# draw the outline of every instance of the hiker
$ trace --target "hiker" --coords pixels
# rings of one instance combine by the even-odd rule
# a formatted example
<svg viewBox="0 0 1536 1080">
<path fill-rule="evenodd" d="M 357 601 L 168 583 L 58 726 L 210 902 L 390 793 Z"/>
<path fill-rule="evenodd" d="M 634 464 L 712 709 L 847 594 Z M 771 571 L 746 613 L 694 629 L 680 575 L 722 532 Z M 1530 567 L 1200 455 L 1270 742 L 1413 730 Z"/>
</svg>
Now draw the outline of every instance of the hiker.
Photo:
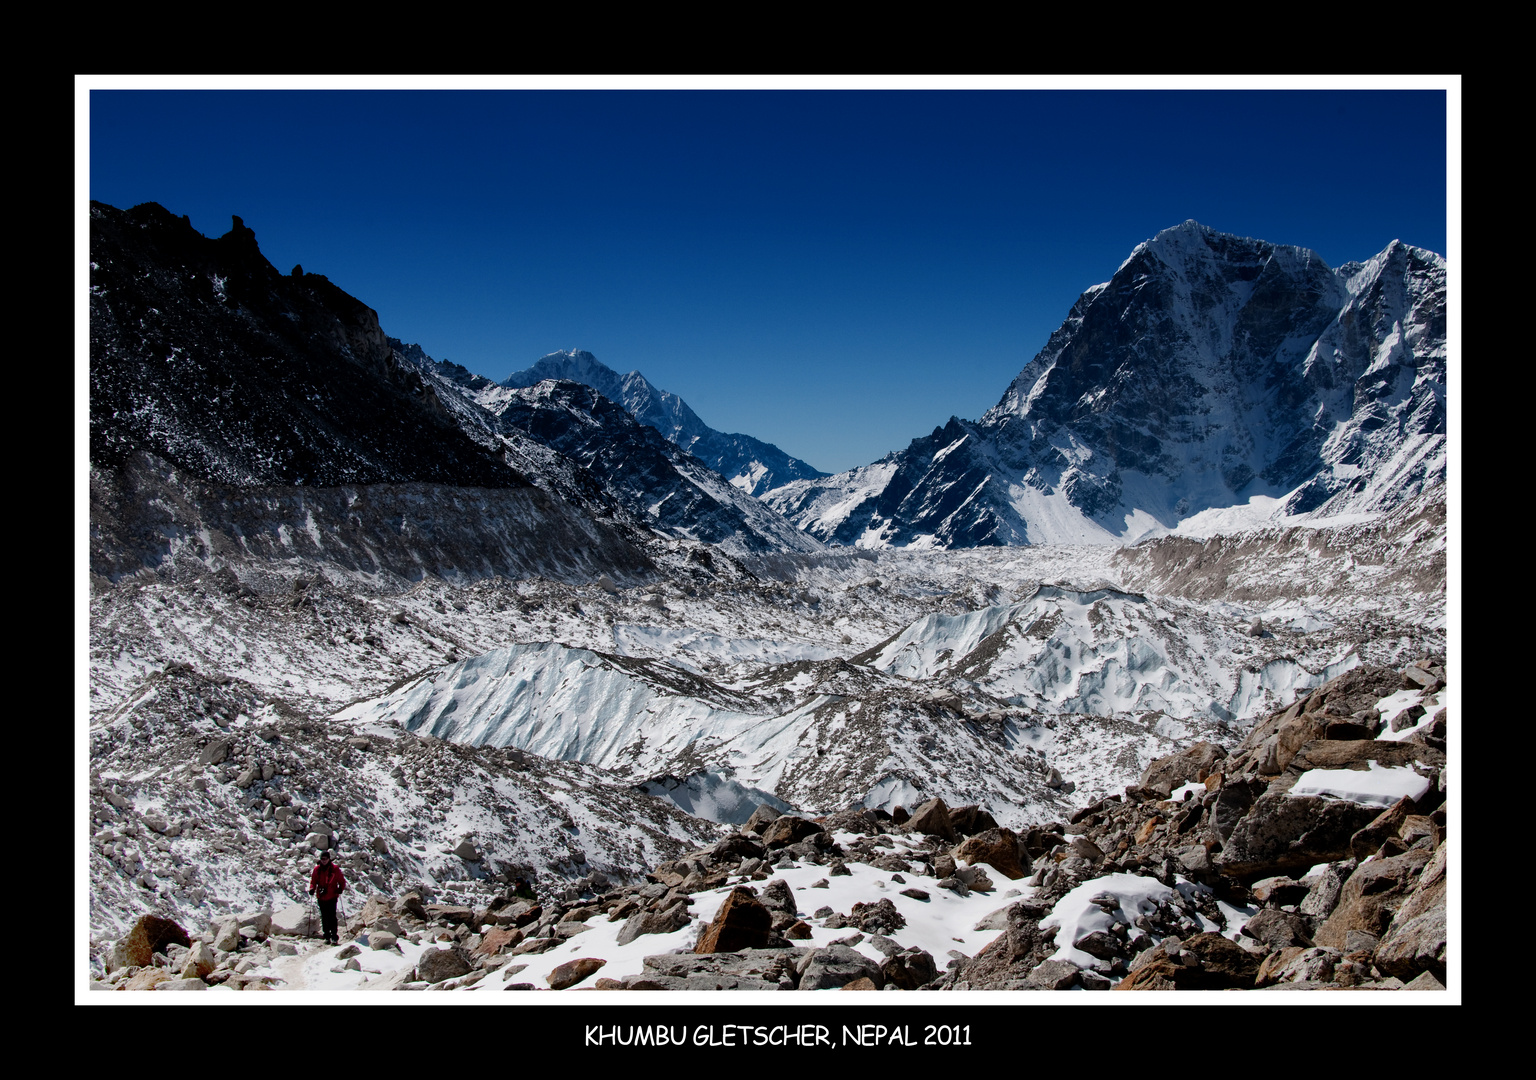
<svg viewBox="0 0 1536 1080">
<path fill-rule="evenodd" d="M 323 933 L 326 943 L 332 945 L 339 944 L 337 905 L 340 894 L 346 887 L 346 882 L 339 868 L 333 863 L 330 850 L 320 852 L 319 861 L 312 871 L 308 891 L 316 897 L 320 909 Z"/>
</svg>

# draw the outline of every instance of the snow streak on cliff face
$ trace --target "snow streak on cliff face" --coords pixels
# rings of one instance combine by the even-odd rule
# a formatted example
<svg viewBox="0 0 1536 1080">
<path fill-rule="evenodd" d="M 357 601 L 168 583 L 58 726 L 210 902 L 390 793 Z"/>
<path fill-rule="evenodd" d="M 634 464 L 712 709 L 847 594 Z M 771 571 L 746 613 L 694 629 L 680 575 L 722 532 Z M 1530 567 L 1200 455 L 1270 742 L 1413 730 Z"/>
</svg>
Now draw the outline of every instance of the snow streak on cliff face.
<svg viewBox="0 0 1536 1080">
<path fill-rule="evenodd" d="M 1445 477 L 1445 267 L 1441 256 L 1396 242 L 1368 262 L 1331 270 L 1311 251 L 1226 235 L 1188 221 L 1137 247 L 1111 280 L 1086 291 L 1048 343 L 979 422 L 956 419 L 873 466 L 821 480 L 798 481 L 766 494 L 763 500 L 824 541 L 866 547 L 1125 542 L 1214 508 L 1244 504 L 1254 497 L 1279 499 L 1279 513 L 1324 515 L 1386 509 Z"/>
</svg>

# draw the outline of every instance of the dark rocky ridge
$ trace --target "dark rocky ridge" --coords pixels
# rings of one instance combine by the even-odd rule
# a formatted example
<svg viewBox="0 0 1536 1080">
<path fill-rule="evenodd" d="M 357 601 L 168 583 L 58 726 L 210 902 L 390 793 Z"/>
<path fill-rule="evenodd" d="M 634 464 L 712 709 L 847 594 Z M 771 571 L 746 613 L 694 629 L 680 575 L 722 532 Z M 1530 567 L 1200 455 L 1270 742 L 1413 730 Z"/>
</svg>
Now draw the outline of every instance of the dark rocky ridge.
<svg viewBox="0 0 1536 1080">
<path fill-rule="evenodd" d="M 372 310 L 318 274 L 281 274 L 261 255 L 253 232 L 238 221 L 227 235 L 212 241 L 152 202 L 128 211 L 92 204 L 91 570 L 111 580 L 178 555 L 214 562 L 299 558 L 372 574 L 381 570 L 406 578 L 540 575 L 588 580 L 606 572 L 624 581 L 652 576 L 648 526 L 616 505 L 595 476 L 537 445 L 530 457 L 526 435 L 500 436 L 493 422 L 395 352 Z"/>
<path fill-rule="evenodd" d="M 93 202 L 91 220 L 91 461 L 100 467 L 116 468 L 135 450 L 155 454 L 206 480 L 237 485 L 335 485 L 419 482 L 491 488 L 525 487 L 529 480 L 504 462 L 495 443 L 473 440 L 454 420 L 417 372 L 395 361 L 374 311 L 317 274 L 283 276 L 261 255 L 253 232 L 235 217 L 233 230 L 218 239 L 208 239 L 155 203 L 124 211 Z"/>
</svg>

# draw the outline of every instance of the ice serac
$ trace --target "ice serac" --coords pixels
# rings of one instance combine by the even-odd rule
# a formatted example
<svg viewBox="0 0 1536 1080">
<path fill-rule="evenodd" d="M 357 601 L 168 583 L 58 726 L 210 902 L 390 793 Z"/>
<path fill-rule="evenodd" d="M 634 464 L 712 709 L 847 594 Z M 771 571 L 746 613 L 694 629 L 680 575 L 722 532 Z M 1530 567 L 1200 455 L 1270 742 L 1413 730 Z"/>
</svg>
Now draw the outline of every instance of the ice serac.
<svg viewBox="0 0 1536 1080">
<path fill-rule="evenodd" d="M 582 350 L 564 350 L 548 354 L 527 369 L 513 373 L 500 384 L 512 388 L 527 388 L 547 379 L 567 380 L 589 386 L 625 409 L 641 423 L 660 431 L 666 438 L 705 463 L 747 494 L 755 496 L 794 480 L 818 478 L 825 475 L 777 447 L 747 435 L 723 433 L 708 427 L 678 395 L 654 387 L 638 370 L 622 375 L 598 361 L 592 353 Z"/>
<path fill-rule="evenodd" d="M 1444 479 L 1446 367 L 1445 262 L 1439 255 L 1395 241 L 1370 261 L 1331 269 L 1312 251 L 1224 234 L 1189 220 L 1138 246 L 1109 281 L 1084 292 L 1060 327 L 989 412 L 975 422 L 957 418 L 872 465 L 824 479 L 797 481 L 763 495 L 764 501 L 822 540 L 853 546 L 963 547 L 1031 543 L 1116 543 L 1258 495 L 1279 500 L 1278 513 L 1326 515 L 1389 509 Z"/>
</svg>

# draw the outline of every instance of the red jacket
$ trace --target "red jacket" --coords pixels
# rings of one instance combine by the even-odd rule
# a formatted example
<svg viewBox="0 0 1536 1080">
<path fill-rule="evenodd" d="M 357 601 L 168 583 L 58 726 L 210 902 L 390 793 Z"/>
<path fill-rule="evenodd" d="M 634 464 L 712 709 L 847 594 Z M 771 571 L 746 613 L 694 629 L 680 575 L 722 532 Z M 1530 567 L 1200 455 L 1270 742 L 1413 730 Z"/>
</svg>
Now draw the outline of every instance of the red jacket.
<svg viewBox="0 0 1536 1080">
<path fill-rule="evenodd" d="M 335 900 L 346 887 L 346 882 L 339 868 L 333 863 L 318 863 L 312 871 L 309 888 L 316 896 L 318 900 L 326 901 Z"/>
</svg>

